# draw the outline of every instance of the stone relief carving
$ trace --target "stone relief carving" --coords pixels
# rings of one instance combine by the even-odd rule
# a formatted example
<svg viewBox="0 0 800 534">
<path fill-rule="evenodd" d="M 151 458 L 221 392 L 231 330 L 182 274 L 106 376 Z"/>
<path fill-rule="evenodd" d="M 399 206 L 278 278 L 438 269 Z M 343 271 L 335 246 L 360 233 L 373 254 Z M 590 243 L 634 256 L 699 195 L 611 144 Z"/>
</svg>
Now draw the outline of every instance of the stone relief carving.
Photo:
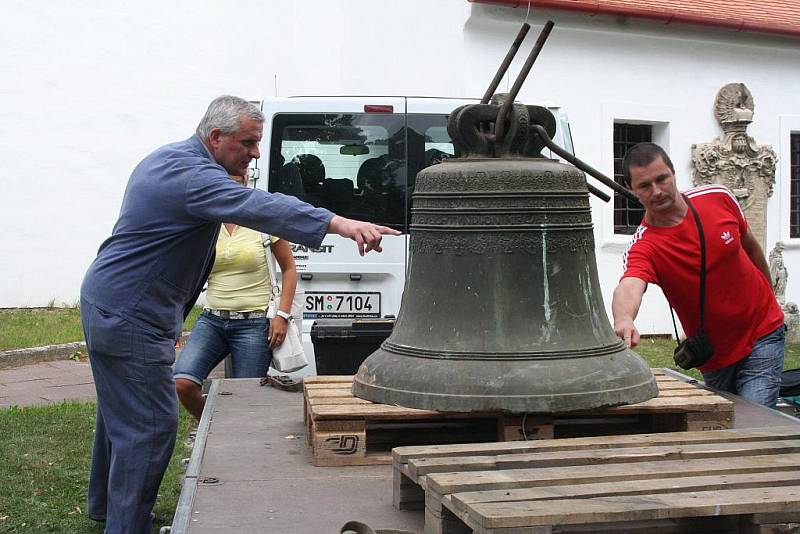
<svg viewBox="0 0 800 534">
<path fill-rule="evenodd" d="M 785 266 L 782 253 L 784 248 L 783 242 L 778 241 L 769 254 L 769 268 L 773 283 L 774 292 L 784 312 L 785 323 L 787 327 L 786 339 L 786 343 L 796 343 L 800 342 L 800 310 L 795 302 L 786 302 L 785 293 L 788 280 L 788 272 Z"/>
<path fill-rule="evenodd" d="M 714 109 L 715 116 L 724 133 L 712 142 L 692 145 L 693 182 L 696 186 L 714 183 L 725 185 L 733 192 L 747 218 L 753 233 L 761 245 L 765 248 L 767 201 L 772 194 L 775 181 L 776 154 L 770 145 L 759 145 L 745 132 L 755 113 L 753 96 L 743 83 L 732 83 L 724 86 L 717 93 Z"/>
<path fill-rule="evenodd" d="M 774 290 L 776 297 L 782 306 L 785 302 L 785 292 L 788 276 L 788 272 L 785 266 L 782 254 L 784 247 L 782 242 L 777 242 L 769 255 L 769 267 L 772 278 Z"/>
</svg>

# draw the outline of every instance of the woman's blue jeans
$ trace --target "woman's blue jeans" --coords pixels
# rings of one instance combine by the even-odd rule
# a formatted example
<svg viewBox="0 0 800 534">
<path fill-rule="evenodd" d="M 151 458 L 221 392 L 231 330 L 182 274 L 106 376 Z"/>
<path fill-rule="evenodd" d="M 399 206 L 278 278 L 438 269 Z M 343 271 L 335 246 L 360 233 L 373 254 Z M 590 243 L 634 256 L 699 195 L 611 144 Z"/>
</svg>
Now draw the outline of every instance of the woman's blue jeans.
<svg viewBox="0 0 800 534">
<path fill-rule="evenodd" d="M 269 320 L 265 318 L 249 319 L 223 319 L 203 310 L 178 358 L 174 373 L 174 378 L 184 378 L 201 385 L 213 369 L 224 359 L 227 354 L 231 354 L 233 378 L 256 378 L 266 376 L 272 357 L 268 339 Z"/>
</svg>

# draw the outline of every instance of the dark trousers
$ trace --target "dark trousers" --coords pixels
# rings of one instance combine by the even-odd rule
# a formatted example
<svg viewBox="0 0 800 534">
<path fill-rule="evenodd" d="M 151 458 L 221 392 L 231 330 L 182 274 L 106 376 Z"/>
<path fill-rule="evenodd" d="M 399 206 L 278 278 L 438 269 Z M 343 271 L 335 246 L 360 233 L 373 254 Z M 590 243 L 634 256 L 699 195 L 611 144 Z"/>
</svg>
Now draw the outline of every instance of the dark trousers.
<svg viewBox="0 0 800 534">
<path fill-rule="evenodd" d="M 97 414 L 88 493 L 88 516 L 106 520 L 105 534 L 149 534 L 151 530 L 151 511 L 174 446 L 178 422 L 177 400 L 172 373 L 175 352 L 173 341 L 138 327 L 117 316 L 82 300 L 81 307 L 83 327 L 97 394 Z"/>
</svg>

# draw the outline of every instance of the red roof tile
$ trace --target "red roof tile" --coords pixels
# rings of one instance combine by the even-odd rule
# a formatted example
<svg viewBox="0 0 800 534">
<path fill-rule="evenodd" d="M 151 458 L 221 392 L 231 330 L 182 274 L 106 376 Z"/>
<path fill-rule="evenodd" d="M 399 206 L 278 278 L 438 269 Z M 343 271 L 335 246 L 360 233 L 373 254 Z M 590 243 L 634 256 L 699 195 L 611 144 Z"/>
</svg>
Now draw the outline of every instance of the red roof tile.
<svg viewBox="0 0 800 534">
<path fill-rule="evenodd" d="M 686 23 L 725 27 L 740 31 L 755 31 L 800 36 L 800 2 L 796 0 L 530 0 L 531 8 L 565 9 L 595 14 L 624 15 L 660 20 L 666 23 Z M 528 0 L 469 0 L 470 2 L 496 4 L 514 7 L 528 7 Z"/>
</svg>

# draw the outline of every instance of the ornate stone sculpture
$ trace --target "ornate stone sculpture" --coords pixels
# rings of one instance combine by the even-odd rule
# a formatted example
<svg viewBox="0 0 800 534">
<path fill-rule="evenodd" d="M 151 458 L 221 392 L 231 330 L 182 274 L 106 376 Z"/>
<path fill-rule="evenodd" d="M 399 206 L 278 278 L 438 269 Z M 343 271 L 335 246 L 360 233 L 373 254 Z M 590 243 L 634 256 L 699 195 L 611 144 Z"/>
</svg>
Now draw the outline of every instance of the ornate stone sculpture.
<svg viewBox="0 0 800 534">
<path fill-rule="evenodd" d="M 785 291 L 787 282 L 788 272 L 785 266 L 782 253 L 784 247 L 782 242 L 777 242 L 769 255 L 769 265 L 773 283 L 774 291 L 777 298 L 782 306 L 785 302 Z"/>
<path fill-rule="evenodd" d="M 795 302 L 786 302 L 785 294 L 788 278 L 788 272 L 785 266 L 782 254 L 784 246 L 779 240 L 769 254 L 769 266 L 775 294 L 783 310 L 787 328 L 786 339 L 786 343 L 796 343 L 800 342 L 800 310 Z"/>
<path fill-rule="evenodd" d="M 770 145 L 759 145 L 746 132 L 747 126 L 752 120 L 754 109 L 753 96 L 743 83 L 731 83 L 722 87 L 717 94 L 715 102 L 715 116 L 725 134 L 712 142 L 692 145 L 693 183 L 697 185 L 716 183 L 726 185 L 735 195 L 747 218 L 754 235 L 763 248 L 765 248 L 767 201 L 772 194 L 775 181 L 776 154 Z"/>
</svg>

